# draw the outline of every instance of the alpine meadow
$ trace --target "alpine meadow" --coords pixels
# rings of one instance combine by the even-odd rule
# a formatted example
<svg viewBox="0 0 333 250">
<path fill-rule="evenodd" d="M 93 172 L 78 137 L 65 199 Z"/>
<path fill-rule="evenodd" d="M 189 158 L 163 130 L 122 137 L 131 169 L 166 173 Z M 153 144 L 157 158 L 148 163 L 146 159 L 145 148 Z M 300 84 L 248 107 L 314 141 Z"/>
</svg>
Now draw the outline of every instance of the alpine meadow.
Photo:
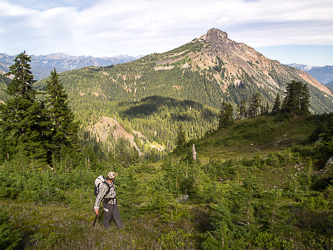
<svg viewBox="0 0 333 250">
<path fill-rule="evenodd" d="M 245 44 L 230 40 L 226 32 L 211 28 L 206 34 L 166 53 L 154 53 L 126 63 L 106 66 L 90 66 L 60 73 L 54 68 L 47 78 L 36 81 L 30 66 L 31 58 L 25 51 L 16 56 L 7 73 L 0 76 L 0 249 L 238 249 L 333 249 L 333 95 L 330 89 L 305 72 L 269 59 Z M 94 219 L 94 182 L 97 176 L 107 176 L 110 171 L 116 173 L 114 180 L 123 229 L 118 229 L 113 220 L 108 228 L 103 227 L 103 205 Z"/>
</svg>

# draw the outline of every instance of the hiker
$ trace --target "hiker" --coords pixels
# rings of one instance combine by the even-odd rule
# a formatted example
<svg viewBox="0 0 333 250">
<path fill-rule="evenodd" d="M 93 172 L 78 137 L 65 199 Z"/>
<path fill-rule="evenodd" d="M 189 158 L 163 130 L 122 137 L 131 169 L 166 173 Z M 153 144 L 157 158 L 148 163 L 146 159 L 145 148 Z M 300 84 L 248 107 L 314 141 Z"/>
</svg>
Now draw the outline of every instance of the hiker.
<svg viewBox="0 0 333 250">
<path fill-rule="evenodd" d="M 99 210 L 99 205 L 101 201 L 103 201 L 104 213 L 104 219 L 103 223 L 105 228 L 109 227 L 112 217 L 115 221 L 116 225 L 118 229 L 123 229 L 119 209 L 117 203 L 115 187 L 113 182 L 117 174 L 113 172 L 109 172 L 107 177 L 99 186 L 99 190 L 94 206 L 94 210 L 97 217 Z"/>
</svg>

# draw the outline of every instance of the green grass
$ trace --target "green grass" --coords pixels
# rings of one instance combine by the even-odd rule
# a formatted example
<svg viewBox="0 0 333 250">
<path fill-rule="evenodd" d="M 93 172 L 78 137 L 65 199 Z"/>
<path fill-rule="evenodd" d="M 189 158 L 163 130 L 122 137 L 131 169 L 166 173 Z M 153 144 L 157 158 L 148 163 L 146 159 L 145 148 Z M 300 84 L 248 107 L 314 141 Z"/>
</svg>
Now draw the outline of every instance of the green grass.
<svg viewBox="0 0 333 250">
<path fill-rule="evenodd" d="M 112 220 L 110 227 L 105 229 L 103 225 L 103 212 L 98 217 L 98 221 L 93 228 L 94 214 L 86 207 L 75 207 L 58 203 L 51 202 L 47 204 L 1 200 L 0 205 L 10 210 L 14 224 L 20 231 L 24 237 L 21 247 L 28 249 L 168 249 L 175 246 L 179 249 L 197 249 L 200 238 L 200 234 L 194 230 L 198 228 L 198 221 L 192 221 L 193 216 L 200 210 L 195 211 L 189 207 L 177 207 L 177 215 L 175 211 L 164 215 L 140 214 L 127 219 L 120 207 L 124 229 L 119 231 Z"/>
<path fill-rule="evenodd" d="M 232 158 L 235 159 L 240 159 L 246 157 L 252 157 L 259 149 L 263 155 L 267 155 L 273 152 L 285 150 L 287 148 L 292 145 L 298 145 L 303 143 L 307 140 L 309 135 L 314 131 L 315 125 L 306 121 L 307 117 L 301 117 L 290 119 L 286 119 L 282 122 L 275 121 L 277 117 L 269 116 L 264 117 L 258 117 L 239 121 L 235 121 L 234 125 L 228 128 L 219 130 L 197 142 L 196 147 L 198 157 L 202 159 L 203 162 L 207 162 L 211 158 L 218 158 L 225 160 Z"/>
</svg>

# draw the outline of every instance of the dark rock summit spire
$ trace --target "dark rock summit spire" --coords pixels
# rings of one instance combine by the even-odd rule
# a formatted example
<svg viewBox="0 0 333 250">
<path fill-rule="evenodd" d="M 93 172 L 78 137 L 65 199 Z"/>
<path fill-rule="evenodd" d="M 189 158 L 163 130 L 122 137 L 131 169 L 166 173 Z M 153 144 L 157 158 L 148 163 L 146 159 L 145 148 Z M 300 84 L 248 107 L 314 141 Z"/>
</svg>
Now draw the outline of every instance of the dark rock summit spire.
<svg viewBox="0 0 333 250">
<path fill-rule="evenodd" d="M 223 40 L 228 39 L 228 35 L 227 33 L 222 31 L 218 29 L 213 28 L 209 30 L 208 29 L 207 36 L 207 37 L 211 38 L 215 38 Z"/>
</svg>

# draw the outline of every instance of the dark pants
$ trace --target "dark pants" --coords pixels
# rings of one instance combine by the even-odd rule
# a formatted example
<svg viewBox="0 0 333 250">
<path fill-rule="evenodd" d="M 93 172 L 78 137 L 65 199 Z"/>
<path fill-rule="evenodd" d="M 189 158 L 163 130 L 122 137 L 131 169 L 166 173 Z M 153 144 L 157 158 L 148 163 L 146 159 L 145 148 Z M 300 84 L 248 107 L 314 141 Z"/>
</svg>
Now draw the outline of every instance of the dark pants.
<svg viewBox="0 0 333 250">
<path fill-rule="evenodd" d="M 103 223 L 105 228 L 109 227 L 111 219 L 113 218 L 115 221 L 116 225 L 118 229 L 123 229 L 122 222 L 121 224 L 121 219 L 119 209 L 117 204 L 112 204 L 103 202 L 104 212 L 104 219 Z"/>
</svg>

